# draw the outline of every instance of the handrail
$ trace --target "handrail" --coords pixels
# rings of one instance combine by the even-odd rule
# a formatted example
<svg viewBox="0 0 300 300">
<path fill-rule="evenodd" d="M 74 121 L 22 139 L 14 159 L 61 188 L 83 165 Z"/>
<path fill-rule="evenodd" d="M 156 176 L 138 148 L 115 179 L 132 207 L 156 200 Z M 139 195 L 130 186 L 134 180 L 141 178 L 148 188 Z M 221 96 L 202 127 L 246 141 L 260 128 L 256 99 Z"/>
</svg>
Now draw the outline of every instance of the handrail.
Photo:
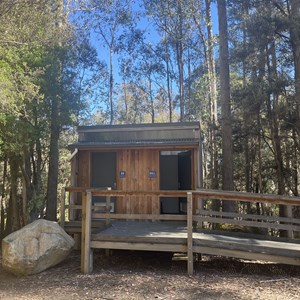
<svg viewBox="0 0 300 300">
<path fill-rule="evenodd" d="M 196 195 L 204 197 L 208 199 L 217 199 L 233 201 L 259 202 L 278 204 L 284 204 L 300 206 L 300 197 L 294 196 L 279 195 L 269 194 L 263 194 L 251 193 L 231 191 L 210 190 L 202 189 L 198 189 L 193 191 L 193 195 Z"/>
<path fill-rule="evenodd" d="M 262 202 L 266 203 L 283 204 L 293 205 L 300 206 L 300 197 L 292 196 L 281 195 L 267 194 L 263 194 L 240 192 L 233 191 L 213 190 L 200 189 L 192 190 L 150 190 L 142 190 L 138 191 L 134 190 L 104 190 L 99 188 L 83 187 L 65 187 L 65 192 L 85 192 L 89 191 L 93 193 L 93 195 L 100 196 L 152 196 L 171 196 L 186 197 L 187 192 L 192 192 L 193 196 L 200 196 L 207 199 L 216 199 L 232 201 Z"/>
<path fill-rule="evenodd" d="M 61 202 L 62 214 L 61 219 L 62 227 L 65 223 L 64 214 L 64 209 L 82 209 L 82 271 L 88 274 L 91 270 L 91 257 L 92 253 L 90 248 L 91 238 L 91 230 L 92 218 L 97 218 L 106 220 L 106 224 L 111 219 L 118 219 L 159 220 L 181 220 L 187 222 L 187 239 L 188 261 L 188 273 L 193 274 L 193 222 L 197 221 L 201 222 L 239 224 L 257 227 L 273 228 L 298 231 L 300 227 L 295 224 L 299 224 L 298 220 L 294 218 L 258 216 L 256 221 L 250 221 L 257 216 L 249 214 L 216 212 L 212 211 L 193 208 L 193 201 L 197 200 L 218 199 L 228 201 L 236 201 L 259 202 L 277 204 L 300 206 L 300 197 L 296 197 L 280 195 L 259 194 L 229 191 L 206 190 L 202 189 L 192 190 L 150 190 L 143 191 L 125 190 L 109 190 L 101 188 L 67 187 L 62 190 L 62 204 Z M 148 214 L 121 214 L 117 213 L 111 214 L 109 209 L 111 197 L 126 197 L 129 196 L 144 196 L 173 197 L 187 197 L 187 215 Z M 106 213 L 92 211 L 96 208 L 92 203 L 92 196 L 101 196 L 106 197 Z M 65 196 L 66 192 L 73 193 L 82 193 L 82 205 L 70 204 L 66 205 L 65 200 Z M 242 221 L 238 220 L 241 218 L 245 219 Z"/>
<path fill-rule="evenodd" d="M 186 215 L 172 214 L 120 214 L 100 213 L 94 213 L 93 212 L 92 217 L 98 219 L 109 219 L 130 220 L 165 220 L 180 221 L 184 221 L 188 220 Z"/>
<path fill-rule="evenodd" d="M 192 193 L 192 198 L 200 200 L 215 199 L 234 201 L 261 202 L 266 203 L 289 205 L 295 205 L 300 206 L 300 197 L 294 197 L 281 195 L 261 194 L 247 193 L 231 191 L 208 190 L 200 189 L 188 191 L 182 190 L 145 190 L 140 191 L 128 190 L 115 190 L 100 188 L 70 187 L 67 187 L 62 190 L 61 210 L 61 225 L 64 226 L 65 222 L 65 218 L 64 211 L 67 209 L 82 209 L 82 206 L 73 204 L 66 205 L 65 200 L 65 196 L 66 192 L 73 193 L 80 193 L 85 194 L 89 192 L 94 196 L 102 196 L 106 197 L 106 209 L 109 205 L 109 198 L 112 197 L 137 196 L 147 196 L 170 197 L 186 197 L 188 193 Z M 110 219 L 160 219 L 159 216 L 147 217 L 145 215 L 136 216 L 125 214 L 116 214 L 110 215 L 108 211 L 106 214 L 101 213 L 93 214 L 96 218 Z M 215 216 L 226 216 L 227 212 L 212 212 Z M 277 217 L 279 222 L 285 222 L 287 218 Z M 241 217 L 241 214 L 235 214 L 228 217 Z M 260 217 L 258 214 L 257 217 L 263 220 L 269 217 Z M 164 215 L 161 219 L 167 220 L 168 217 Z M 207 210 L 204 214 L 211 214 Z M 255 217 L 247 214 L 246 217 Z M 169 219 L 176 219 L 174 216 Z M 92 209 L 94 209 L 95 205 L 92 205 Z M 272 219 L 275 217 L 270 217 L 268 219 Z M 198 214 L 201 210 L 197 210 Z M 289 218 L 289 220 L 293 220 L 293 218 Z M 177 219 L 182 219 L 182 216 Z M 298 222 L 294 219 L 297 224 Z"/>
<path fill-rule="evenodd" d="M 265 221 L 270 222 L 286 222 L 286 217 L 280 217 L 272 215 L 261 215 L 245 213 L 235 213 L 219 211 L 207 210 L 202 209 L 197 209 L 196 211 L 196 215 L 201 215 L 211 217 L 217 217 L 221 218 L 225 217 L 230 218 L 237 218 L 247 220 Z M 296 224 L 300 224 L 300 219 L 298 218 L 289 218 L 289 222 L 292 223 Z"/>
</svg>

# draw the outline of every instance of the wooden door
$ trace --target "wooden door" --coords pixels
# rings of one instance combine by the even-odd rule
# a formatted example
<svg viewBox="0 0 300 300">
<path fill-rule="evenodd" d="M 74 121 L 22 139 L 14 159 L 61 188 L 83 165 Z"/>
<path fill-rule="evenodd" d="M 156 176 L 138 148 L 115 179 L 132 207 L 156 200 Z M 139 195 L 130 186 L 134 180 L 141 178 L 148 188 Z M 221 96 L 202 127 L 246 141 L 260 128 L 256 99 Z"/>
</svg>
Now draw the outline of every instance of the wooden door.
<svg viewBox="0 0 300 300">
<path fill-rule="evenodd" d="M 112 189 L 116 188 L 116 152 L 92 152 L 91 155 L 91 187 L 98 188 L 106 188 L 110 187 Z M 93 197 L 93 203 L 105 203 L 105 197 Z M 113 198 L 111 202 L 114 210 L 115 199 Z"/>
</svg>

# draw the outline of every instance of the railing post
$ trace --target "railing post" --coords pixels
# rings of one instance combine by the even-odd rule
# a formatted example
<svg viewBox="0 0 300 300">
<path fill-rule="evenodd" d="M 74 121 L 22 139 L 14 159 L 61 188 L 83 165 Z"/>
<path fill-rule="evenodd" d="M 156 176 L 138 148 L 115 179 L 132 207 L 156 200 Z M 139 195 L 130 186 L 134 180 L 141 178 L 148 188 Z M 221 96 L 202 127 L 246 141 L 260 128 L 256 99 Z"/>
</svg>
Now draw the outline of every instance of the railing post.
<svg viewBox="0 0 300 300">
<path fill-rule="evenodd" d="M 86 192 L 83 192 L 82 195 L 82 203 L 81 220 L 81 224 L 82 222 L 81 229 L 81 272 L 84 273 L 84 262 L 85 252 L 84 254 L 85 248 L 85 233 L 86 221 L 85 223 L 86 215 Z"/>
<path fill-rule="evenodd" d="M 77 194 L 77 193 L 73 191 L 71 192 L 70 190 L 69 195 L 69 205 L 73 205 L 76 204 Z M 78 216 L 78 214 L 74 209 L 70 209 L 70 207 L 68 211 L 69 215 L 69 221 L 77 220 L 76 219 Z"/>
<path fill-rule="evenodd" d="M 106 214 L 110 214 L 111 204 L 111 196 L 106 196 Z M 109 225 L 110 221 L 107 217 L 106 220 L 106 225 Z M 111 187 L 108 187 L 107 190 L 111 190 Z"/>
<path fill-rule="evenodd" d="M 203 210 L 204 208 L 204 201 L 202 197 L 200 199 L 198 195 L 197 200 L 197 206 L 198 204 L 197 210 Z M 198 228 L 202 229 L 203 227 L 203 221 L 198 221 L 197 225 L 197 229 Z"/>
<path fill-rule="evenodd" d="M 81 271 L 85 274 L 89 274 L 92 270 L 92 264 L 91 260 L 92 258 L 90 246 L 91 232 L 91 216 L 92 194 L 89 190 L 87 192 L 83 194 L 82 201 L 82 236 L 81 257 Z"/>
<path fill-rule="evenodd" d="M 293 216 L 293 212 L 292 208 L 293 209 L 292 205 L 287 205 L 287 210 L 288 218 L 292 218 Z M 288 238 L 292 238 L 293 240 L 294 236 L 294 233 L 292 229 L 289 229 L 287 232 Z"/>
<path fill-rule="evenodd" d="M 192 192 L 188 192 L 187 195 L 187 246 L 188 266 L 188 275 L 192 275 L 193 273 L 193 197 Z"/>
<path fill-rule="evenodd" d="M 65 197 L 66 191 L 65 193 L 65 188 L 62 188 L 61 191 L 61 207 L 60 212 L 61 210 L 60 217 L 60 225 L 63 229 L 65 226 Z"/>
</svg>

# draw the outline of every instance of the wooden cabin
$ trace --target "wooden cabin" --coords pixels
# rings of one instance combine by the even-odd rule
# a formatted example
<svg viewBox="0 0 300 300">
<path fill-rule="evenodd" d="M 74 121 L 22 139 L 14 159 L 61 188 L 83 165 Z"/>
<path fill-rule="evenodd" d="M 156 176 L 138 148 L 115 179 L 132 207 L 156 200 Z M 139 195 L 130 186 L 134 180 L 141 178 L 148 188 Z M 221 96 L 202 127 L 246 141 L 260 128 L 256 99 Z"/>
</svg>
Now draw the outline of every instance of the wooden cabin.
<svg viewBox="0 0 300 300">
<path fill-rule="evenodd" d="M 136 191 L 167 190 L 192 190 L 201 186 L 201 163 L 200 126 L 199 122 L 185 122 L 181 123 L 165 123 L 149 124 L 78 126 L 78 142 L 69 146 L 73 153 L 71 161 L 71 183 L 72 187 L 93 188 L 109 188 L 121 191 L 128 190 Z M 186 198 L 182 198 L 150 196 L 146 199 L 142 196 L 128 199 L 121 197 L 112 199 L 111 212 L 122 214 L 186 214 Z M 93 205 L 105 205 L 103 197 L 93 197 Z M 80 198 L 74 201 L 80 204 Z"/>
<path fill-rule="evenodd" d="M 198 189 L 201 185 L 201 152 L 200 125 L 196 122 L 190 123 L 178 123 L 123 125 L 83 126 L 78 128 L 79 137 L 78 142 L 69 146 L 73 153 L 71 160 L 72 170 L 71 187 L 63 188 L 61 202 L 61 226 L 70 234 L 74 233 L 77 237 L 81 236 L 81 269 L 85 274 L 92 271 L 94 249 L 112 249 L 178 252 L 187 253 L 188 274 L 193 274 L 193 254 L 219 255 L 247 259 L 262 260 L 295 265 L 300 265 L 300 242 L 293 234 L 300 232 L 300 220 L 296 218 L 247 214 L 246 212 L 229 212 L 213 211 L 202 205 L 203 201 L 215 199 L 226 201 L 262 203 L 287 205 L 291 211 L 293 206 L 300 206 L 300 197 L 293 197 Z M 218 231 L 213 230 L 213 224 L 229 224 L 241 226 L 289 231 L 289 239 L 283 238 L 250 234 Z"/>
</svg>

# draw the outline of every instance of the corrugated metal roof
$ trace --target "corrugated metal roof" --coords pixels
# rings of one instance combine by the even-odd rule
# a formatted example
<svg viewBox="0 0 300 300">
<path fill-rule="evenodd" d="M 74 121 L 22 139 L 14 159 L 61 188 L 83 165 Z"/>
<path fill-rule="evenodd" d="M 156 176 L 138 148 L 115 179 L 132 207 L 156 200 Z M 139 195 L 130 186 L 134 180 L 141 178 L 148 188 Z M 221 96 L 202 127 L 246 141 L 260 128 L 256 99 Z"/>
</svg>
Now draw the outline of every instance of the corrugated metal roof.
<svg viewBox="0 0 300 300">
<path fill-rule="evenodd" d="M 80 142 L 69 145 L 69 148 L 103 148 L 114 147 L 118 148 L 119 147 L 124 147 L 128 146 L 132 147 L 134 146 L 138 147 L 153 146 L 170 146 L 183 145 L 187 146 L 187 145 L 191 146 L 200 144 L 198 139 L 169 139 L 167 140 L 142 140 L 120 141 L 115 141 L 93 142 Z"/>
<path fill-rule="evenodd" d="M 196 122 L 185 122 L 163 123 L 150 123 L 132 124 L 128 124 L 106 125 L 100 125 L 82 126 L 78 126 L 77 132 L 92 132 L 117 131 L 121 130 L 130 131 L 136 131 L 159 130 L 164 130 L 168 128 L 173 129 L 179 129 L 177 130 L 184 129 L 200 129 L 200 123 L 195 121 Z"/>
<path fill-rule="evenodd" d="M 168 146 L 179 145 L 195 145 L 199 144 L 200 138 L 200 126 L 199 122 L 184 122 L 182 123 L 166 123 L 144 124 L 120 125 L 106 125 L 86 126 L 82 126 L 78 128 L 79 137 L 78 142 L 69 146 L 69 148 L 80 148 L 89 147 L 93 148 L 124 147 L 128 146 L 129 147 L 163 146 L 164 145 Z"/>
</svg>

